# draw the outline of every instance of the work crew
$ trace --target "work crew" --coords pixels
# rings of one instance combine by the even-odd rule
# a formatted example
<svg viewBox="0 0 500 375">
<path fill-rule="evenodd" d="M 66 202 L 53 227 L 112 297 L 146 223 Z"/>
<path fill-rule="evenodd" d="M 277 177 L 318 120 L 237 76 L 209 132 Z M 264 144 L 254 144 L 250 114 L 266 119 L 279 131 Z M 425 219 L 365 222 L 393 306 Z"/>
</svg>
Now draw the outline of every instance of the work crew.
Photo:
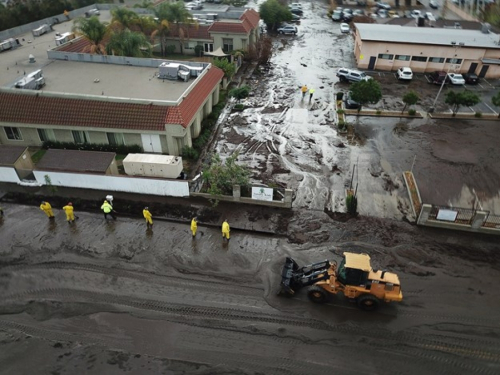
<svg viewBox="0 0 500 375">
<path fill-rule="evenodd" d="M 223 223 L 222 226 L 222 237 L 228 241 L 230 240 L 230 227 L 226 219 Z"/>
<path fill-rule="evenodd" d="M 64 210 L 66 214 L 66 218 L 69 224 L 73 223 L 75 220 L 74 212 L 74 208 L 71 202 L 70 202 L 65 206 L 63 207 L 63 211 Z"/>
<path fill-rule="evenodd" d="M 101 207 L 101 208 L 103 211 L 105 219 L 107 219 L 108 214 L 109 215 L 115 220 L 116 220 L 116 216 L 114 215 L 114 211 L 112 205 L 106 200 L 104 200 L 104 202 Z"/>
<path fill-rule="evenodd" d="M 40 209 L 47 215 L 49 219 L 53 219 L 54 218 L 54 214 L 53 213 L 52 208 L 49 202 L 43 201 L 42 202 L 40 206 Z"/>
<path fill-rule="evenodd" d="M 198 218 L 194 217 L 191 222 L 191 228 L 193 240 L 195 238 L 197 230 L 197 219 Z"/>
<path fill-rule="evenodd" d="M 143 210 L 143 215 L 146 221 L 147 227 L 148 229 L 153 227 L 153 224 L 152 215 L 149 210 L 148 207 L 145 207 Z"/>
<path fill-rule="evenodd" d="M 302 98 L 303 100 L 305 96 L 308 91 L 308 89 L 307 85 L 303 85 L 301 89 L 302 94 Z"/>
</svg>

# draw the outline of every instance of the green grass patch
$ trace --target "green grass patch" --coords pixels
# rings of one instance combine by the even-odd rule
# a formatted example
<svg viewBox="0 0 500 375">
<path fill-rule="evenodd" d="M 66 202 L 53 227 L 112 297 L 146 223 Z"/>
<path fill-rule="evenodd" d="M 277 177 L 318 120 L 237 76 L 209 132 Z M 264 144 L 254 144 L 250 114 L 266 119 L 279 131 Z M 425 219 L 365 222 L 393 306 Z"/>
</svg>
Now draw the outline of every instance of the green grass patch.
<svg viewBox="0 0 500 375">
<path fill-rule="evenodd" d="M 37 164 L 45 154 L 47 150 L 43 149 L 41 149 L 34 153 L 31 157 L 34 164 Z"/>
</svg>

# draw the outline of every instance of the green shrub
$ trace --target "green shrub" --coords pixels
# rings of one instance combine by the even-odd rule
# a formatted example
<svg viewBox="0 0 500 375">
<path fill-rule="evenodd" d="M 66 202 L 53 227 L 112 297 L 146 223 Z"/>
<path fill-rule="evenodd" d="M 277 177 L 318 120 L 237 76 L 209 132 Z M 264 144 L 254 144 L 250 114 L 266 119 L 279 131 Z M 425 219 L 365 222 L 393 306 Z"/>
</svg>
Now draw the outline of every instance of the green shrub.
<svg viewBox="0 0 500 375">
<path fill-rule="evenodd" d="M 346 202 L 347 212 L 353 215 L 355 215 L 357 212 L 357 197 L 351 194 L 346 197 Z"/>
<path fill-rule="evenodd" d="M 410 109 L 408 112 L 409 115 L 411 116 L 415 116 L 416 112 L 416 110 L 414 109 Z"/>
<path fill-rule="evenodd" d="M 188 146 L 184 146 L 182 150 L 182 157 L 189 160 L 197 160 L 199 156 L 199 154 L 195 149 Z"/>
<path fill-rule="evenodd" d="M 349 124 L 343 120 L 339 120 L 338 125 L 337 125 L 339 130 L 342 131 L 346 131 L 347 129 L 347 125 Z"/>
<path fill-rule="evenodd" d="M 343 114 L 346 112 L 342 109 L 338 109 L 336 112 L 339 114 Z"/>
<path fill-rule="evenodd" d="M 199 57 L 203 56 L 204 48 L 202 45 L 196 45 L 194 48 L 195 55 Z"/>
<path fill-rule="evenodd" d="M 239 104 L 234 105 L 233 109 L 237 111 L 241 111 L 244 110 L 245 106 L 243 104 L 237 103 Z"/>
<path fill-rule="evenodd" d="M 475 112 L 474 116 L 477 118 L 481 118 L 482 117 L 482 113 L 480 112 Z"/>
<path fill-rule="evenodd" d="M 251 90 L 249 86 L 246 85 L 241 87 L 233 89 L 229 91 L 229 95 L 230 97 L 234 97 L 238 100 L 240 100 L 248 97 L 250 93 L 250 89 Z"/>
<path fill-rule="evenodd" d="M 381 115 L 382 111 L 380 110 L 376 110 L 376 115 Z"/>
<path fill-rule="evenodd" d="M 173 54 L 175 52 L 176 46 L 174 45 L 168 45 L 166 48 L 167 55 L 168 54 Z"/>
<path fill-rule="evenodd" d="M 58 149 L 81 150 L 90 151 L 113 152 L 119 154 L 140 153 L 144 152 L 142 147 L 138 145 L 121 145 L 99 144 L 93 143 L 77 144 L 73 142 L 47 141 L 43 143 L 42 149 Z"/>
</svg>

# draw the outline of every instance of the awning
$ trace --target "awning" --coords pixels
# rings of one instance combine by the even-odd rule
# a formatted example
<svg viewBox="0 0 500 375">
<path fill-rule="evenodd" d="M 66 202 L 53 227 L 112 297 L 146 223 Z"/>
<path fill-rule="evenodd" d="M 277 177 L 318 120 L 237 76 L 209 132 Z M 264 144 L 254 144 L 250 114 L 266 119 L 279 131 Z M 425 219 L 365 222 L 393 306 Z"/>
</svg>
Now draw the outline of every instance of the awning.
<svg viewBox="0 0 500 375">
<path fill-rule="evenodd" d="M 482 60 L 481 60 L 483 64 L 487 64 L 500 65 L 500 59 L 483 58 Z"/>
<path fill-rule="evenodd" d="M 224 53 L 221 47 L 218 48 L 218 49 L 213 52 L 205 52 L 204 54 L 205 56 L 209 56 L 220 57 L 229 56 L 229 54 Z"/>
</svg>

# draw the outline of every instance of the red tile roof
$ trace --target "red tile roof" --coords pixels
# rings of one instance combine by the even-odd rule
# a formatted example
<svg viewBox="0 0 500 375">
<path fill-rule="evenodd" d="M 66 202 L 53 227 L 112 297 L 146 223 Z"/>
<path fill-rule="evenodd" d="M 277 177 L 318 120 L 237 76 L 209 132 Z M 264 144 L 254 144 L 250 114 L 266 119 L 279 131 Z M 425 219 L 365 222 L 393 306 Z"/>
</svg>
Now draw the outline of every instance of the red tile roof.
<svg viewBox="0 0 500 375">
<path fill-rule="evenodd" d="M 165 124 L 179 124 L 186 128 L 210 93 L 223 77 L 223 71 L 213 65 L 182 102 L 177 106 L 165 106 L 149 104 L 124 103 L 85 99 L 61 98 L 20 92 L 0 92 L 0 122 L 81 127 L 144 130 L 165 131 Z"/>
<path fill-rule="evenodd" d="M 179 124 L 186 128 L 192 120 L 199 108 L 206 99 L 215 86 L 220 82 L 224 74 L 222 70 L 214 66 L 213 65 L 197 85 L 177 107 L 169 107 L 165 123 L 168 124 Z"/>
<path fill-rule="evenodd" d="M 196 26 L 192 25 L 189 25 L 187 30 L 188 30 L 187 36 L 188 35 L 190 39 L 200 39 L 213 40 L 213 39 L 209 34 L 209 25 L 200 25 Z M 177 28 L 173 27 L 170 31 L 168 38 L 178 38 L 178 33 L 179 35 Z"/>
<path fill-rule="evenodd" d="M 86 49 L 84 48 L 90 47 L 91 44 L 87 39 L 83 38 L 78 38 L 80 39 L 75 39 L 71 41 L 70 42 L 56 48 L 56 50 L 66 52 L 72 52 L 79 53 Z"/>
<path fill-rule="evenodd" d="M 113 102 L 83 99 L 62 98 L 28 94 L 0 92 L 0 122 L 83 127 L 89 127 L 165 131 L 165 119 L 169 107 L 165 106 Z"/>
<path fill-rule="evenodd" d="M 250 24 L 252 28 L 252 29 L 257 27 L 259 25 L 260 17 L 259 13 L 253 9 L 248 9 L 240 16 L 240 20 L 247 20 Z"/>
<path fill-rule="evenodd" d="M 213 23 L 209 28 L 209 32 L 221 32 L 226 33 L 243 34 L 247 34 L 251 31 L 251 27 L 249 23 L 245 21 L 236 23 L 234 22 L 229 22 L 219 21 Z"/>
</svg>

